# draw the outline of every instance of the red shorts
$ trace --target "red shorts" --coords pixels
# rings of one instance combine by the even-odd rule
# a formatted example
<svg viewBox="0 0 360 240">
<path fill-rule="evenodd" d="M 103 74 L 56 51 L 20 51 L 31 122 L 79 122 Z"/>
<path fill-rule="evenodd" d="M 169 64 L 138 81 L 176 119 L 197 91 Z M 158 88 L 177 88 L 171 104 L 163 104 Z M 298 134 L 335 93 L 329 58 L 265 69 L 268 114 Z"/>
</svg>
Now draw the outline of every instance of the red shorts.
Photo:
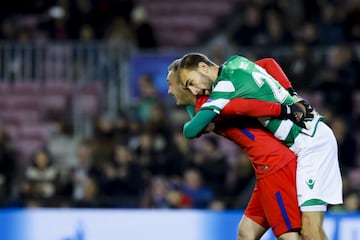
<svg viewBox="0 0 360 240">
<path fill-rule="evenodd" d="M 301 227 L 301 217 L 297 199 L 296 184 L 296 161 L 294 160 L 275 173 L 258 180 L 255 187 L 248 205 L 245 211 L 245 216 L 259 224 L 265 228 L 271 227 L 276 237 L 286 232 L 299 231 Z"/>
</svg>

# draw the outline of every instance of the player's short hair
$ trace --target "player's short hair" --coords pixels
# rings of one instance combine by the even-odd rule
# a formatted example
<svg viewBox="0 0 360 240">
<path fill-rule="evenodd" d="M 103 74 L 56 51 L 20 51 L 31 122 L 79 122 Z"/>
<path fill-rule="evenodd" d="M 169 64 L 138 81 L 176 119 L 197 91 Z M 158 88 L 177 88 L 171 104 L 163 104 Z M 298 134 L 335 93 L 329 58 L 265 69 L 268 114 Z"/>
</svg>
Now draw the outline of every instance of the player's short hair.
<svg viewBox="0 0 360 240">
<path fill-rule="evenodd" d="M 189 53 L 185 55 L 181 58 L 181 60 L 179 66 L 180 69 L 195 69 L 197 68 L 199 63 L 202 62 L 206 63 L 209 66 L 216 66 L 216 64 L 209 59 L 206 55 L 199 53 Z"/>
<path fill-rule="evenodd" d="M 168 72 L 173 71 L 171 72 L 176 72 L 180 63 L 181 58 L 180 60 L 180 58 L 175 60 L 168 66 Z"/>
</svg>

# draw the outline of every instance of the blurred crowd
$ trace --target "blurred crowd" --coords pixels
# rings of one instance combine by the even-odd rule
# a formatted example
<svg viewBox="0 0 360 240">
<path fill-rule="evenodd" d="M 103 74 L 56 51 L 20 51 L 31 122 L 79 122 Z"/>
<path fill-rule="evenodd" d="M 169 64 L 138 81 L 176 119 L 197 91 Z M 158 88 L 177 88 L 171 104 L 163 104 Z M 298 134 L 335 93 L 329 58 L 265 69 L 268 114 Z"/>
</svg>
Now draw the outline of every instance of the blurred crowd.
<svg viewBox="0 0 360 240">
<path fill-rule="evenodd" d="M 62 41 L 66 40 L 88 42 L 101 40 L 113 44 L 123 45 L 126 47 L 141 49 L 156 48 L 157 44 L 151 24 L 149 23 L 144 9 L 140 6 L 136 6 L 136 1 L 130 0 L 37 0 L 33 1 L 19 0 L 4 2 L 0 12 L 0 39 L 7 41 L 14 41 L 22 43 L 33 42 L 42 43 L 40 42 Z"/>
<path fill-rule="evenodd" d="M 84 139 L 74 135 L 71 121 L 54 121 L 54 134 L 43 148 L 36 150 L 27 165 L 19 169 L 14 144 L 4 128 L 0 124 L 0 199 L 2 207 L 62 207 L 147 208 L 192 208 L 220 210 L 245 208 L 255 180 L 254 174 L 247 156 L 234 144 L 212 134 L 193 140 L 184 139 L 181 124 L 188 119 L 185 110 L 164 102 L 149 74 L 138 78 L 140 97 L 133 105 L 119 110 L 118 114 L 101 113 L 94 121 L 94 133 L 92 137 Z M 344 205 L 330 208 L 334 211 L 360 211 L 360 67 L 359 63 L 360 17 L 360 1 L 306 1 L 236 0 L 234 4 L 234 13 L 214 25 L 214 31 L 207 34 L 207 42 L 200 37 L 193 47 L 202 49 L 220 65 L 231 54 L 242 54 L 254 60 L 263 57 L 274 57 L 280 64 L 300 95 L 306 98 L 326 117 L 326 121 L 333 129 L 339 144 L 339 156 L 344 182 Z M 146 8 L 139 8 L 133 0 L 82 0 L 34 1 L 16 0 L 6 2 L 0 11 L 1 39 L 20 42 L 33 41 L 75 40 L 85 41 L 102 40 L 112 44 L 122 44 L 141 50 L 155 51 L 161 47 L 156 39 L 155 28 L 146 18 Z"/>
</svg>

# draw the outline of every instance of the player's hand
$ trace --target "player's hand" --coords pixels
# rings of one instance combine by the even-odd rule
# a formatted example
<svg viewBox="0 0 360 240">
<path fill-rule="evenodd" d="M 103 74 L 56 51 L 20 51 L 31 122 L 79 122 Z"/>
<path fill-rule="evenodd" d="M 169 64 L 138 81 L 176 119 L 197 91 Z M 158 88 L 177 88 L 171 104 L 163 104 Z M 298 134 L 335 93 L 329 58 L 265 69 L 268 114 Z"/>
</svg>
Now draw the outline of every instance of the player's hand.
<svg viewBox="0 0 360 240">
<path fill-rule="evenodd" d="M 309 102 L 304 99 L 303 99 L 296 103 L 301 104 L 305 107 L 306 111 L 304 118 L 304 121 L 309 121 L 313 120 L 314 116 L 314 109 L 310 104 Z"/>
<path fill-rule="evenodd" d="M 296 92 L 294 88 L 291 87 L 286 90 L 289 92 L 289 93 L 295 100 L 298 103 L 302 104 L 305 108 L 306 112 L 305 111 L 304 121 L 310 121 L 314 118 L 314 114 L 313 113 L 314 109 L 309 103 L 309 102 L 299 96 L 297 92 Z"/>
<path fill-rule="evenodd" d="M 213 131 L 215 127 L 215 123 L 213 122 L 210 123 L 203 129 L 202 134 L 204 134 L 209 133 Z"/>
<path fill-rule="evenodd" d="M 307 119 L 313 118 L 313 114 L 311 118 L 311 113 L 307 113 L 307 110 L 306 106 L 299 102 L 294 103 L 286 105 L 284 103 L 281 108 L 280 118 L 285 119 L 289 119 L 299 126 L 303 128 L 307 129 L 307 125 L 305 122 L 305 117 Z"/>
<path fill-rule="evenodd" d="M 296 89 L 294 89 L 291 87 L 287 89 L 287 90 L 291 96 L 298 96 L 298 93 L 294 90 Z"/>
</svg>

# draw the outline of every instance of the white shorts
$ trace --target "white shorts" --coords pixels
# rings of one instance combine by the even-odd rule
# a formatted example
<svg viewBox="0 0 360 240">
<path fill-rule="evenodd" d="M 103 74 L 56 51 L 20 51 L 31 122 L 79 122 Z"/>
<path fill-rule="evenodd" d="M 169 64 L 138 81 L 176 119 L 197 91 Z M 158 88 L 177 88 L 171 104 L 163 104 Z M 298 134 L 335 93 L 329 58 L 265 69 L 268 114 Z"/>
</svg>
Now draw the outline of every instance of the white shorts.
<svg viewBox="0 0 360 240">
<path fill-rule="evenodd" d="M 323 201 L 324 208 L 317 208 L 326 211 L 326 204 L 343 204 L 342 181 L 338 159 L 338 149 L 336 139 L 332 131 L 324 122 L 320 121 L 317 126 L 316 132 L 313 137 L 306 134 L 302 133 L 297 137 L 294 144 L 290 149 L 298 156 L 297 165 L 297 188 L 299 207 L 306 209 L 303 205 L 322 205 L 318 203 Z M 308 204 L 310 200 L 315 200 L 313 204 Z M 308 206 L 310 210 L 312 206 Z"/>
</svg>

